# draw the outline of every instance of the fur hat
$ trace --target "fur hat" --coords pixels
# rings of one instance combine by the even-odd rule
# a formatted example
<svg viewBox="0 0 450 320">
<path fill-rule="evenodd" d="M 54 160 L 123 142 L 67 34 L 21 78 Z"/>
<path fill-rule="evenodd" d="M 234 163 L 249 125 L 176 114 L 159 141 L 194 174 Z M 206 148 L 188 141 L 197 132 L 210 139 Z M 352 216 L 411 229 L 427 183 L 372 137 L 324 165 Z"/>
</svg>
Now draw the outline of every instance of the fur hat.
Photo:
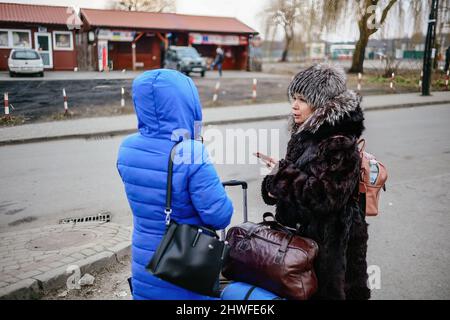
<svg viewBox="0 0 450 320">
<path fill-rule="evenodd" d="M 307 130 L 315 133 L 322 124 L 326 122 L 333 125 L 351 111 L 356 109 L 360 104 L 362 98 L 353 91 L 347 90 L 346 83 L 346 76 L 344 71 L 341 67 L 337 67 L 323 63 L 319 63 L 299 72 L 293 79 L 288 88 L 288 93 L 289 99 L 293 99 L 295 94 L 300 94 L 311 107 L 314 113 L 301 125 L 294 125 L 292 129 L 295 131 Z"/>
</svg>

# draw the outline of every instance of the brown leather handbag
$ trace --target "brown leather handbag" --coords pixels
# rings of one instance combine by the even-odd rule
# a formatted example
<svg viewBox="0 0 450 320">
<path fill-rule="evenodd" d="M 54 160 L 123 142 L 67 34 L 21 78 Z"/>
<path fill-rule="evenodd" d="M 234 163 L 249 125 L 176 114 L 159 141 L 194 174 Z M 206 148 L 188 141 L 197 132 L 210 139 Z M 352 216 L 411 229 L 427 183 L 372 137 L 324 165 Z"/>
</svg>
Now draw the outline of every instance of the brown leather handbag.
<svg viewBox="0 0 450 320">
<path fill-rule="evenodd" d="M 317 290 L 317 279 L 313 267 L 313 262 L 318 253 L 318 246 L 313 240 L 296 235 L 294 230 L 283 226 L 275 221 L 268 221 L 267 217 L 274 216 L 270 213 L 265 213 L 263 222 L 256 224 L 249 221 L 229 229 L 226 238 L 230 246 L 229 256 L 222 270 L 223 276 L 230 280 L 244 282 L 267 290 L 284 298 L 296 300 L 308 300 Z"/>
</svg>

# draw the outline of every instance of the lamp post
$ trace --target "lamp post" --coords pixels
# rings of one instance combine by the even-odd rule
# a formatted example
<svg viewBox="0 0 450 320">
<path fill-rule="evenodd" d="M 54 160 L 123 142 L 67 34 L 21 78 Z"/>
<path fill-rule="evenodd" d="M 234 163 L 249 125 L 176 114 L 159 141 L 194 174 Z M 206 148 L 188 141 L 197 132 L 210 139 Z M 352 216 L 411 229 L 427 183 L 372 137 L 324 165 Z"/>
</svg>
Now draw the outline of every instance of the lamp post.
<svg viewBox="0 0 450 320">
<path fill-rule="evenodd" d="M 437 17 L 438 11 L 438 4 L 439 0 L 432 0 L 431 9 L 428 22 L 428 27 L 425 46 L 423 65 L 423 71 L 422 94 L 424 96 L 429 96 L 430 94 L 431 75 L 432 67 L 432 60 L 435 56 L 436 52 L 435 46 L 436 24 Z"/>
</svg>

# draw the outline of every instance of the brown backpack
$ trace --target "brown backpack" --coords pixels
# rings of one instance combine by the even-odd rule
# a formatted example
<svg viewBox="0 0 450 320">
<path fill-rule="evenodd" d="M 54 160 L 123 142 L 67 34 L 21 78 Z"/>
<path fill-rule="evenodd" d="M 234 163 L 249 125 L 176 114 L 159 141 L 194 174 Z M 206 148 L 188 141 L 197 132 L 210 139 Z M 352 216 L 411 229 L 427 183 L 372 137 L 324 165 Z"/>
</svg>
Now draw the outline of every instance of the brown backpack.
<svg viewBox="0 0 450 320">
<path fill-rule="evenodd" d="M 382 163 L 377 160 L 375 156 L 365 151 L 365 139 L 360 139 L 357 144 L 361 146 L 360 151 L 361 163 L 360 180 L 359 184 L 360 202 L 365 210 L 366 216 L 376 216 L 379 212 L 378 208 L 380 194 L 382 188 L 385 192 L 386 190 L 385 182 L 386 183 L 388 176 L 386 167 Z"/>
<path fill-rule="evenodd" d="M 365 151 L 365 139 L 360 139 L 357 145 L 361 145 L 360 150 L 361 165 L 359 187 L 359 200 L 361 208 L 362 208 L 367 216 L 374 216 L 378 215 L 379 199 L 382 188 L 386 192 L 385 184 L 387 180 L 388 176 L 386 167 L 381 162 L 377 161 L 375 156 Z M 331 138 L 342 138 L 342 135 L 336 135 Z"/>
</svg>

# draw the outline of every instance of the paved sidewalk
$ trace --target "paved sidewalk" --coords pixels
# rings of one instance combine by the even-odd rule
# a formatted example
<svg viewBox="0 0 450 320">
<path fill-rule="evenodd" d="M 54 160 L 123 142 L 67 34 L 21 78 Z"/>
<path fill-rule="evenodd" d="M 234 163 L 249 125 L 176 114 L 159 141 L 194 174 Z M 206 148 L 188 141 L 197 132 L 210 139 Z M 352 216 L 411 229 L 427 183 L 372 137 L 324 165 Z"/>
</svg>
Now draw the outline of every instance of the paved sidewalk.
<svg viewBox="0 0 450 320">
<path fill-rule="evenodd" d="M 124 80 L 126 79 L 131 80 L 135 78 L 145 71 L 133 71 L 127 70 L 124 72 L 120 70 L 118 71 L 105 72 L 89 71 L 80 71 L 76 72 L 72 71 L 46 71 L 44 78 L 37 77 L 33 75 L 28 77 L 24 75 L 19 77 L 11 78 L 8 72 L 0 72 L 0 81 L 67 81 L 69 78 L 71 81 L 84 80 Z M 222 79 L 233 79 L 238 78 L 251 79 L 255 78 L 259 79 L 264 78 L 288 78 L 291 76 L 270 73 L 258 72 L 237 71 L 231 70 L 225 70 L 223 73 Z M 218 71 L 212 71 L 208 70 L 204 79 L 218 79 L 219 75 Z M 193 73 L 190 77 L 197 78 L 201 78 L 200 74 Z"/>
<path fill-rule="evenodd" d="M 67 271 L 69 266 L 78 266 L 82 277 L 86 273 L 95 273 L 103 268 L 113 264 L 130 254 L 131 229 L 111 222 L 85 222 L 76 224 L 63 224 L 31 229 L 19 232 L 0 233 L 0 299 L 38 299 L 51 290 L 65 287 L 70 276 L 77 273 Z"/>
<path fill-rule="evenodd" d="M 59 139 L 84 138 L 99 136 L 127 134 L 136 131 L 137 123 L 135 114 L 127 115 L 69 120 L 40 123 L 11 127 L 0 128 L 0 145 L 34 142 Z M 238 106 L 207 108 L 203 110 L 204 125 L 257 121 L 274 119 L 286 117 L 291 109 L 287 103 L 273 103 L 271 104 L 258 104 Z M 450 103 L 450 91 L 446 92 L 433 92 L 432 96 L 424 97 L 418 93 L 369 96 L 364 97 L 362 105 L 365 111 L 384 109 L 420 106 L 426 105 Z"/>
</svg>

